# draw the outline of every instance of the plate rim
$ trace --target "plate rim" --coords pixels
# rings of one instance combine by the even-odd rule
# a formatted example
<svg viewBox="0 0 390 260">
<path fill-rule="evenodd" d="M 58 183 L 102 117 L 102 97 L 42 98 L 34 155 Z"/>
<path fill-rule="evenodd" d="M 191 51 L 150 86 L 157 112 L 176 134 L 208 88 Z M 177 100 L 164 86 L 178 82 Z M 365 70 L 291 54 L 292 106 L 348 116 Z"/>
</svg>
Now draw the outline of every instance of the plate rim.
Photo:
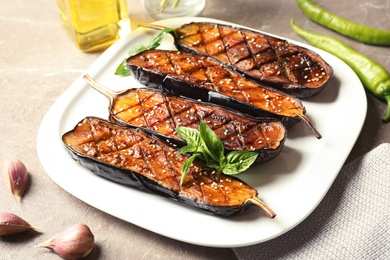
<svg viewBox="0 0 390 260">
<path fill-rule="evenodd" d="M 151 226 L 141 222 L 139 218 L 135 220 L 131 221 L 111 209 L 107 209 L 107 205 L 102 206 L 91 198 L 86 198 L 81 192 L 74 192 L 78 185 L 68 186 L 70 185 L 54 172 L 53 166 L 49 160 L 51 155 L 47 154 L 47 138 L 58 140 L 52 144 L 58 146 L 63 146 L 62 141 L 57 137 L 65 123 L 57 120 L 59 124 L 54 127 L 52 122 L 55 121 L 55 115 L 62 110 L 64 106 L 69 106 L 69 102 L 74 102 L 80 91 L 85 91 L 86 84 L 83 80 L 82 75 L 62 93 L 50 108 L 44 117 L 38 130 L 37 145 L 38 157 L 43 167 L 52 180 L 65 190 L 74 196 L 92 206 L 104 212 L 131 223 L 159 234 L 165 236 L 188 243 L 205 246 L 216 247 L 237 247 L 246 246 L 267 241 L 283 234 L 301 223 L 319 204 L 329 189 L 352 149 L 362 129 L 367 109 L 366 95 L 362 86 L 354 86 L 359 90 L 360 102 L 359 110 L 362 115 L 355 119 L 355 128 L 348 144 L 348 152 L 344 152 L 335 165 L 331 167 L 333 174 L 325 178 L 327 183 L 325 190 L 317 200 L 310 206 L 308 210 L 295 221 L 293 225 L 284 223 L 283 219 L 281 220 L 275 219 L 278 225 L 287 225 L 287 227 L 279 229 L 271 234 L 254 239 L 250 239 L 238 241 L 234 239 L 219 241 L 202 241 L 198 238 L 183 236 L 176 232 L 173 234 L 168 230 L 153 225 Z M 280 36 L 275 35 L 248 27 L 216 19 L 197 17 L 192 18 L 174 18 L 153 22 L 158 24 L 185 23 L 192 21 L 207 21 L 221 23 L 230 24 L 257 31 L 286 40 L 312 50 L 319 53 L 327 54 L 325 56 L 330 57 L 343 67 L 348 67 L 350 71 L 348 72 L 356 77 L 354 80 L 356 81 L 357 76 L 348 65 L 336 57 L 312 46 Z M 85 72 L 93 76 L 98 74 L 104 64 L 108 62 L 113 55 L 118 55 L 119 50 L 124 47 L 125 42 L 135 34 L 143 34 L 143 29 L 139 30 L 137 29 L 115 43 L 98 57 Z M 130 193 L 123 190 L 128 188 L 118 187 L 118 185 L 105 180 L 99 181 L 91 175 L 85 174 L 88 176 L 81 180 L 88 180 L 92 179 L 100 184 L 104 183 L 110 187 L 114 187 L 125 194 Z M 155 195 L 143 195 L 148 202 L 156 200 Z M 201 219 L 207 219 L 212 222 L 219 217 L 206 215 Z M 62 157 L 66 155 L 65 149 L 59 153 Z M 266 222 L 270 221 L 260 214 L 260 218 Z M 199 216 L 199 212 L 189 211 L 196 216 Z M 310 105 L 310 100 L 302 102 Z M 78 121 L 74 121 L 73 126 L 77 124 Z M 138 191 L 129 194 L 137 194 Z M 240 220 L 237 224 L 242 225 Z M 323 146 L 328 145 L 322 142 Z M 160 203 L 162 199 L 157 199 Z M 177 203 L 169 201 L 167 203 Z M 170 205 L 176 209 L 176 206 Z"/>
</svg>

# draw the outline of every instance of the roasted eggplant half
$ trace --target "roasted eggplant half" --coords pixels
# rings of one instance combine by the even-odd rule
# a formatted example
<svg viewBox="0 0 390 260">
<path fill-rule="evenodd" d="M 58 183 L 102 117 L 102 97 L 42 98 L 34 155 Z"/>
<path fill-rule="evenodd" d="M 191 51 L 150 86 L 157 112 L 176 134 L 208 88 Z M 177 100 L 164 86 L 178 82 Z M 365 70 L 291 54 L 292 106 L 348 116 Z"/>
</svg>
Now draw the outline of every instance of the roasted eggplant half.
<svg viewBox="0 0 390 260">
<path fill-rule="evenodd" d="M 180 126 L 188 127 L 198 129 L 201 120 L 205 122 L 217 135 L 224 145 L 227 152 L 232 151 L 253 151 L 258 153 L 256 162 L 260 163 L 268 161 L 274 158 L 281 152 L 287 133 L 286 129 L 280 121 L 272 118 L 261 118 L 255 119 L 221 107 L 213 104 L 202 102 L 187 98 L 170 95 L 155 89 L 136 88 L 115 92 L 95 82 L 89 75 L 83 76 L 92 87 L 105 95 L 109 100 L 109 109 L 110 119 L 117 122 L 135 127 L 141 127 L 154 134 L 177 145 L 182 146 L 186 144 L 176 132 L 176 128 Z"/>
<path fill-rule="evenodd" d="M 254 205 L 261 207 L 271 218 L 276 214 L 258 198 L 256 190 L 244 182 L 232 176 L 225 175 L 205 166 L 200 162 L 193 162 L 183 184 L 180 186 L 181 172 L 184 163 L 189 157 L 185 154 L 179 154 L 177 150 L 154 136 L 145 132 L 138 128 L 128 127 L 94 117 L 87 117 L 80 122 L 71 130 L 63 135 L 62 139 L 71 157 L 82 165 L 96 174 L 109 180 L 141 190 L 166 197 L 175 201 L 201 209 L 213 214 L 224 216 L 231 216 L 239 213 Z"/>
<path fill-rule="evenodd" d="M 186 96 L 191 98 L 213 103 L 256 117 L 274 117 L 280 120 L 288 127 L 294 124 L 301 119 L 309 126 L 317 138 L 322 138 L 320 134 L 305 115 L 305 108 L 300 100 L 293 96 L 262 85 L 246 78 L 236 71 L 228 68 L 215 60 L 205 56 L 174 51 L 160 50 L 149 50 L 130 57 L 126 61 L 128 68 L 134 77 L 146 86 L 159 89 L 172 94 Z"/>
<path fill-rule="evenodd" d="M 202 22 L 193 22 L 177 28 L 171 32 L 174 38 L 174 42 L 179 51 L 210 56 L 219 61 L 225 64 L 233 67 L 256 80 L 269 85 L 282 91 L 300 98 L 307 98 L 315 95 L 321 91 L 327 84 L 333 73 L 332 67 L 318 54 L 308 49 L 279 38 L 273 36 L 248 29 L 222 24 Z M 161 25 L 143 25 L 161 30 Z"/>
</svg>

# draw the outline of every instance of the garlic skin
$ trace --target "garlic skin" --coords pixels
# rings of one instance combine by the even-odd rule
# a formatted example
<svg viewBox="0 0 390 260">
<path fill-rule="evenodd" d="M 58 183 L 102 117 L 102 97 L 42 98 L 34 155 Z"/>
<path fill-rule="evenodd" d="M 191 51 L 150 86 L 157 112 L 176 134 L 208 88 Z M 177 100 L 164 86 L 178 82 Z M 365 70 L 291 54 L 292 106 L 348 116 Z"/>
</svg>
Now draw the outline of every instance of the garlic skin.
<svg viewBox="0 0 390 260">
<path fill-rule="evenodd" d="M 5 180 L 11 192 L 14 196 L 20 205 L 20 203 L 21 199 L 27 186 L 29 180 L 29 176 L 27 170 L 25 166 L 20 160 L 16 159 L 6 159 L 4 160 L 3 161 L 2 166 L 4 173 Z"/>
<path fill-rule="evenodd" d="M 26 231 L 31 230 L 36 228 L 20 217 L 12 213 L 6 212 L 1 212 L 0 215 L 0 236 L 3 236 L 10 235 Z"/>
<path fill-rule="evenodd" d="M 50 239 L 36 246 L 37 247 L 41 247 L 49 249 L 63 258 L 68 260 L 77 259 L 81 259 L 87 256 L 91 252 L 95 245 L 94 236 L 88 226 L 84 224 L 76 224 L 67 228 L 60 233 L 54 236 Z"/>
</svg>

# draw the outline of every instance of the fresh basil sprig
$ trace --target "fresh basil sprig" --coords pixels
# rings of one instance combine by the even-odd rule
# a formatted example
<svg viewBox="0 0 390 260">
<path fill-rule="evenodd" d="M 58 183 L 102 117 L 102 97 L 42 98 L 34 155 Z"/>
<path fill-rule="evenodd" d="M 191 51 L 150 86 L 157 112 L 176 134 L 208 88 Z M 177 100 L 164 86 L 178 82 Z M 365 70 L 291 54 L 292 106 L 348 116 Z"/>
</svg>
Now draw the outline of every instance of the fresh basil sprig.
<svg viewBox="0 0 390 260">
<path fill-rule="evenodd" d="M 132 56 L 147 50 L 151 50 L 155 49 L 160 46 L 162 40 L 164 36 L 168 33 L 172 32 L 175 28 L 164 28 L 155 34 L 147 45 L 143 44 L 140 44 L 133 47 L 129 52 L 129 56 Z M 115 75 L 122 76 L 130 76 L 130 72 L 127 67 L 126 64 L 126 58 L 120 63 L 115 72 Z"/>
<path fill-rule="evenodd" d="M 199 130 L 187 127 L 179 127 L 175 130 L 181 138 L 187 142 L 187 145 L 183 147 L 179 150 L 179 153 L 193 153 L 183 166 L 181 180 L 180 184 L 182 184 L 191 165 L 195 158 L 199 158 L 205 161 L 207 166 L 215 169 L 220 172 L 230 175 L 236 174 L 244 171 L 250 167 L 255 161 L 258 155 L 256 152 L 242 151 L 233 151 L 225 155 L 224 146 L 222 142 L 214 132 L 204 121 L 200 121 Z"/>
</svg>

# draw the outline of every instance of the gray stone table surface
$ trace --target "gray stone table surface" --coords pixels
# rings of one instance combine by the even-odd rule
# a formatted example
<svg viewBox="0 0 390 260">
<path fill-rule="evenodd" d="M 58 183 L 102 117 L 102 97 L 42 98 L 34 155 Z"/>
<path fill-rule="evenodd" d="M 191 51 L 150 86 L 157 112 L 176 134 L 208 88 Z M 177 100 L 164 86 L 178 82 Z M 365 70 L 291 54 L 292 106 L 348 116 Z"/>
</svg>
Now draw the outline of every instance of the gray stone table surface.
<svg viewBox="0 0 390 260">
<path fill-rule="evenodd" d="M 0 237 L 0 259 L 60 259 L 48 250 L 33 248 L 39 243 L 49 238 L 71 224 L 81 222 L 87 223 L 96 235 L 97 249 L 86 259 L 237 259 L 230 248 L 212 248 L 193 245 L 171 239 L 143 229 L 100 211 L 79 200 L 54 183 L 44 170 L 37 155 L 37 135 L 42 118 L 59 96 L 99 57 L 100 53 L 89 54 L 79 51 L 62 29 L 54 0 L 2 0 L 0 4 L 0 21 L 1 25 L 0 48 L 0 139 L 0 159 L 15 157 L 23 161 L 29 170 L 31 182 L 21 205 L 17 204 L 1 180 L 0 185 L 0 212 L 8 211 L 19 215 L 40 228 L 40 232 L 29 232 L 9 237 Z M 371 57 L 390 71 L 390 48 L 365 45 L 339 35 L 314 23 L 304 16 L 293 0 L 252 0 L 236 1 L 208 0 L 205 8 L 199 16 L 220 19 L 250 27 L 304 42 L 288 25 L 291 17 L 300 25 L 306 28 L 338 37 L 359 51 Z M 390 29 L 390 2 L 386 0 L 319 0 L 315 2 L 331 11 L 354 21 L 382 29 Z M 371 95 L 367 95 L 368 109 L 365 122 L 361 133 L 347 160 L 347 162 L 371 150 L 379 144 L 390 141 L 390 125 L 381 123 L 380 118 L 386 108 L 386 104 Z M 133 29 L 138 23 L 153 21 L 143 9 L 141 0 L 127 0 Z"/>
</svg>

